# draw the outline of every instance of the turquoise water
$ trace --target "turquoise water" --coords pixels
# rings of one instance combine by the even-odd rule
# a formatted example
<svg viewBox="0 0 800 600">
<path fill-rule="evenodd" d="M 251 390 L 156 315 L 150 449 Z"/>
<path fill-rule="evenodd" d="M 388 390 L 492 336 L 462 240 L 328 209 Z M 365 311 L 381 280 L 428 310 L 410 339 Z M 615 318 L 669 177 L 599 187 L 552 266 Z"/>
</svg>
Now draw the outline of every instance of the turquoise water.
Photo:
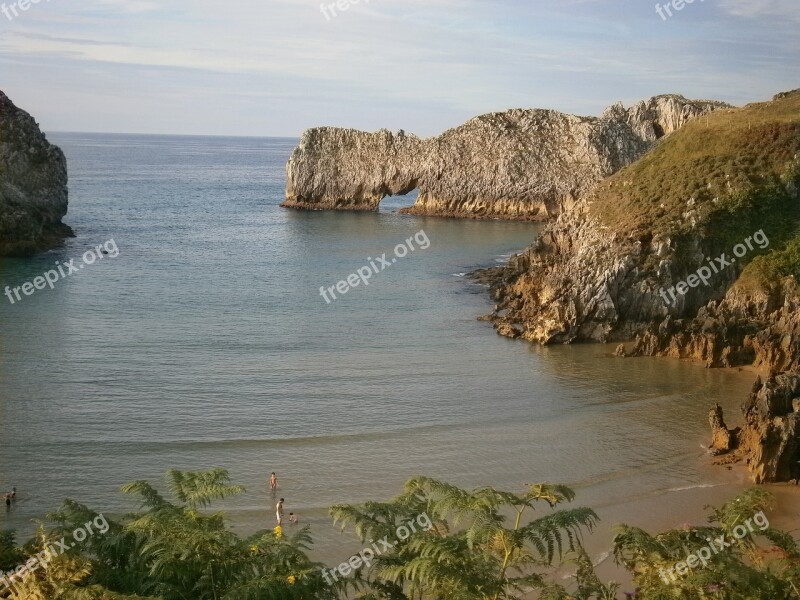
<svg viewBox="0 0 800 600">
<path fill-rule="evenodd" d="M 287 509 L 312 525 L 322 553 L 342 554 L 325 511 L 332 504 L 390 497 L 413 474 L 428 474 L 467 486 L 494 485 L 517 489 L 529 482 L 549 480 L 576 485 L 582 503 L 600 507 L 610 522 L 618 518 L 652 520 L 652 500 L 704 485 L 710 476 L 702 458 L 707 409 L 715 400 L 732 409 L 742 401 L 754 376 L 712 371 L 672 360 L 615 360 L 604 346 L 538 348 L 501 338 L 475 318 L 491 309 L 485 290 L 462 277 L 470 269 L 495 263 L 534 240 L 538 226 L 524 223 L 482 222 L 401 216 L 392 211 L 411 200 L 395 198 L 375 214 L 295 212 L 281 209 L 285 163 L 297 140 L 59 134 L 49 136 L 67 152 L 70 169 L 70 211 L 66 220 L 78 234 L 61 249 L 30 260 L 0 260 L 0 286 L 17 286 L 113 237 L 120 251 L 13 305 L 0 296 L 0 491 L 17 485 L 21 498 L 9 513 L 0 513 L 0 526 L 31 531 L 31 520 L 56 507 L 64 497 L 76 498 L 107 514 L 121 513 L 133 507 L 117 491 L 122 483 L 141 478 L 160 481 L 164 470 L 225 466 L 249 492 L 226 505 L 238 529 L 249 530 L 273 525 L 273 497 L 265 490 L 269 471 L 277 471 Z M 319 286 L 331 286 L 423 229 L 431 247 L 417 250 L 329 305 L 320 297 Z M 666 510 L 661 520 L 679 519 Z"/>
</svg>

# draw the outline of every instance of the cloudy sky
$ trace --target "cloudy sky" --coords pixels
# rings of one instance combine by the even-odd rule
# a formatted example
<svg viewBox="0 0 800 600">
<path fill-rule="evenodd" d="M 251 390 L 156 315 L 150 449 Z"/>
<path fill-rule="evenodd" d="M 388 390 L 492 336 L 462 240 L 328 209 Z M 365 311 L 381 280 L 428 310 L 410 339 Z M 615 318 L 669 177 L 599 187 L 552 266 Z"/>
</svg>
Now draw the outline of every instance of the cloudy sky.
<svg viewBox="0 0 800 600">
<path fill-rule="evenodd" d="M 544 107 L 582 114 L 595 114 L 619 99 L 627 103 L 661 93 L 681 93 L 689 97 L 722 99 L 737 104 L 769 98 L 776 92 L 800 87 L 800 0 L 696 0 L 663 21 L 651 0 L 359 0 L 339 0 L 350 8 L 324 16 L 319 0 L 42 0 L 21 12 L 13 0 L 1 0 L 12 18 L 0 13 L 0 89 L 37 118 L 45 130 L 193 134 L 298 136 L 307 126 L 332 125 L 372 130 L 384 127 L 432 135 L 480 113 L 516 107 Z"/>
</svg>

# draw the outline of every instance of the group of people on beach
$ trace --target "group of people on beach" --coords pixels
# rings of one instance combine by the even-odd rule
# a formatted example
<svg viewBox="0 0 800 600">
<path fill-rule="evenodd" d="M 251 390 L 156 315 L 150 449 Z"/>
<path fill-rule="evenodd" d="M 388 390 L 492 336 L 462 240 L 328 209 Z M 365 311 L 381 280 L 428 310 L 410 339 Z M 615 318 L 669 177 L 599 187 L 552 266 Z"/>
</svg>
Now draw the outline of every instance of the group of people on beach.
<svg viewBox="0 0 800 600">
<path fill-rule="evenodd" d="M 13 487 L 11 492 L 5 493 L 4 497 L 7 510 L 11 508 L 12 502 L 16 501 L 17 487 Z"/>
<path fill-rule="evenodd" d="M 284 504 L 285 500 L 284 498 L 280 498 L 276 505 L 276 514 L 277 526 L 282 526 L 284 517 Z M 269 485 L 271 491 L 274 497 L 278 487 L 278 480 L 275 472 L 272 472 L 270 476 Z M 292 512 L 290 512 L 288 518 L 289 524 L 298 524 L 298 517 Z"/>
</svg>

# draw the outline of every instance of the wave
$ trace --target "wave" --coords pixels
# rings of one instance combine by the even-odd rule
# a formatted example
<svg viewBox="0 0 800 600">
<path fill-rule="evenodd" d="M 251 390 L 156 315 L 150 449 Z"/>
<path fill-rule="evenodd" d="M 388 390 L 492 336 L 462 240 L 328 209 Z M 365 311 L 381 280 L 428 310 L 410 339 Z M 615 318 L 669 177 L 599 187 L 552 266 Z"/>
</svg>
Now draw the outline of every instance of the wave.
<svg viewBox="0 0 800 600">
<path fill-rule="evenodd" d="M 681 487 L 669 488 L 665 491 L 668 493 L 686 491 L 694 489 L 702 489 L 709 488 L 720 487 L 727 484 L 721 483 L 715 483 L 711 484 L 698 484 L 685 486 Z"/>
<path fill-rule="evenodd" d="M 105 447 L 116 452 L 125 451 L 137 453 L 146 453 L 155 450 L 169 450 L 178 451 L 202 449 L 247 448 L 262 448 L 313 445 L 326 445 L 357 442 L 382 441 L 391 438 L 401 438 L 412 434 L 430 431 L 448 431 L 469 430 L 480 427 L 480 423 L 462 422 L 460 423 L 446 423 L 411 426 L 388 431 L 371 431 L 326 435 L 293 436 L 262 438 L 196 439 L 153 440 L 118 440 L 100 439 L 96 440 L 84 439 L 79 442 L 69 442 L 71 448 L 77 451 L 84 449 L 95 453 Z M 63 442 L 41 444 L 42 447 L 63 447 Z"/>
</svg>

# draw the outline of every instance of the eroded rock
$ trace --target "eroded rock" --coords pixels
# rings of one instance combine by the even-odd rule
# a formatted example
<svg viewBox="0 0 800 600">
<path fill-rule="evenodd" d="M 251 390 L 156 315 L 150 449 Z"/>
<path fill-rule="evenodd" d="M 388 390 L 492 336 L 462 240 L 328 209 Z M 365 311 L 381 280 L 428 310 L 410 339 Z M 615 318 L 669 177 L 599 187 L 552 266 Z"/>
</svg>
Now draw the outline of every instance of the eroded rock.
<svg viewBox="0 0 800 600">
<path fill-rule="evenodd" d="M 66 159 L 59 148 L 50 144 L 32 117 L 24 111 L 16 107 L 6 95 L 0 92 L 0 256 L 25 255 L 48 249 L 60 243 L 63 238 L 72 234 L 71 229 L 60 222 L 67 212 L 68 202 Z"/>
<path fill-rule="evenodd" d="M 287 166 L 286 207 L 306 209 L 376 210 L 384 196 L 403 195 L 419 188 L 420 193 L 415 205 L 403 212 L 454 217 L 536 220 L 551 218 L 574 204 L 604 178 L 637 160 L 659 139 L 691 119 L 727 105 L 709 101 L 691 101 L 679 96 L 659 96 L 626 109 L 619 104 L 609 108 L 600 118 L 569 115 L 549 110 L 513 110 L 479 116 L 435 138 L 424 139 L 401 132 L 395 133 L 386 130 L 370 133 L 350 129 L 318 128 L 305 131 Z"/>
<path fill-rule="evenodd" d="M 728 431 L 725 426 L 720 407 L 712 410 L 712 449 L 726 447 L 726 436 L 729 449 L 735 449 L 732 458 L 746 463 L 753 479 L 758 484 L 795 480 L 800 476 L 800 414 L 797 401 L 800 396 L 800 374 L 772 374 L 764 381 L 758 378 L 748 399 L 743 405 L 744 426 L 739 430 Z"/>
<path fill-rule="evenodd" d="M 726 454 L 735 449 L 738 443 L 738 439 L 739 429 L 731 430 L 725 424 L 722 407 L 718 404 L 709 412 L 709 420 L 712 432 L 712 440 L 709 449 L 710 453 L 715 456 Z"/>
</svg>

